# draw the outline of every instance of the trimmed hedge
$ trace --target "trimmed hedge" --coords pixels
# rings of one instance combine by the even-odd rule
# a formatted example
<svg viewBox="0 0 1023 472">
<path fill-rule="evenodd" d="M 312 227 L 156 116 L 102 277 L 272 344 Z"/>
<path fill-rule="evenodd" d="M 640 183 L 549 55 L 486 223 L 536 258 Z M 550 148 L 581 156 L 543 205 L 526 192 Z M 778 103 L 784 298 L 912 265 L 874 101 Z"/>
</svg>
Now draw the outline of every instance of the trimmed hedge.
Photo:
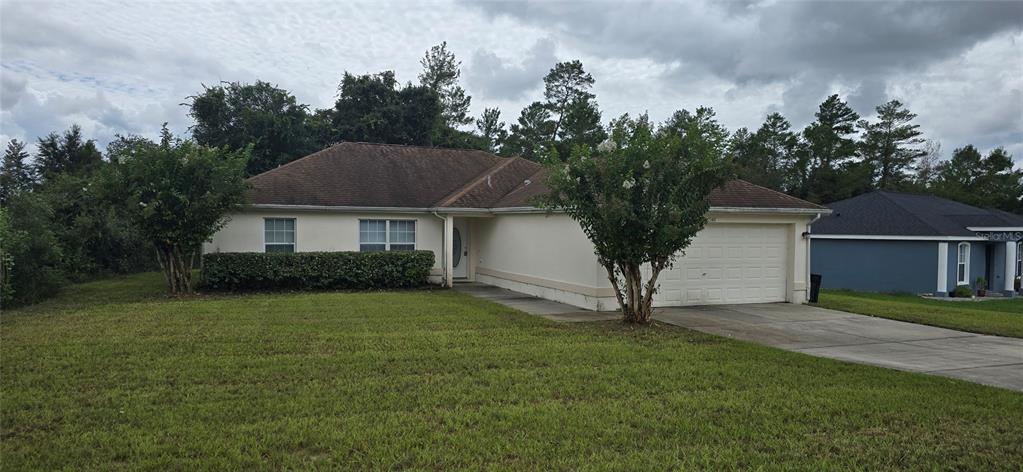
<svg viewBox="0 0 1023 472">
<path fill-rule="evenodd" d="M 203 255 L 201 287 L 213 290 L 282 290 L 406 288 L 424 285 L 435 260 L 433 251 L 414 251 L 374 252 L 310 252 L 288 253 L 215 253 Z"/>
</svg>

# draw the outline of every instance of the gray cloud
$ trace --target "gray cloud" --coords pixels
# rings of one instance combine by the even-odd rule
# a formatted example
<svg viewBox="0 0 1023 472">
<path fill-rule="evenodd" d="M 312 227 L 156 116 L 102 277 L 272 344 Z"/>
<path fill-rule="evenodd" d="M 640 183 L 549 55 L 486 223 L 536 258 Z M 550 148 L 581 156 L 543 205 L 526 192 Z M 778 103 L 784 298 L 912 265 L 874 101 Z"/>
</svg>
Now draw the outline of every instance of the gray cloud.
<svg viewBox="0 0 1023 472">
<path fill-rule="evenodd" d="M 897 68 L 918 67 L 963 51 L 980 40 L 1007 30 L 1019 30 L 1023 24 L 1023 3 L 1019 2 L 788 2 L 754 2 L 740 3 L 699 1 L 683 3 L 667 2 L 634 3 L 540 2 L 485 2 L 473 4 L 491 16 L 506 16 L 554 30 L 574 40 L 574 45 L 595 55 L 627 58 L 646 57 L 662 63 L 678 62 L 705 69 L 719 76 L 742 82 L 749 80 L 783 80 L 797 71 L 811 69 L 852 76 Z"/>
<path fill-rule="evenodd" d="M 729 128 L 758 127 L 766 113 L 780 110 L 797 128 L 806 124 L 826 94 L 842 93 L 860 114 L 869 116 L 878 102 L 899 97 L 915 112 L 927 137 L 939 139 L 947 151 L 970 142 L 983 147 L 1006 146 L 1020 160 L 1023 154 L 1023 2 L 919 2 L 915 3 L 750 1 L 552 2 L 467 3 L 438 0 L 427 3 L 316 2 L 303 4 L 277 3 L 22 2 L 11 0 L 0 3 L 0 138 L 34 139 L 77 122 L 101 141 L 116 133 L 134 132 L 155 136 L 164 120 L 179 134 L 191 123 L 181 103 L 204 83 L 265 80 L 280 85 L 314 108 L 332 104 L 339 78 L 345 70 L 360 73 L 394 70 L 402 81 L 415 80 L 422 52 L 444 40 L 464 62 L 463 77 L 475 113 L 499 105 L 508 118 L 540 95 L 542 77 L 557 60 L 580 59 L 597 80 L 595 91 L 605 118 L 646 111 L 658 121 L 679 108 L 709 105 Z"/>
<path fill-rule="evenodd" d="M 525 54 L 526 58 L 518 63 L 500 58 L 493 52 L 476 49 L 465 75 L 471 89 L 483 97 L 498 100 L 514 100 L 523 98 L 528 92 L 535 90 L 540 86 L 542 78 L 557 61 L 555 54 L 555 43 L 549 37 L 536 42 Z"/>
<path fill-rule="evenodd" d="M 871 116 L 876 105 L 891 98 L 900 98 L 921 116 L 927 131 L 952 140 L 998 141 L 987 137 L 1001 136 L 1011 148 L 1023 148 L 1018 139 L 1023 105 L 1020 95 L 1023 72 L 1023 2 L 926 1 L 904 2 L 836 2 L 764 1 L 728 2 L 695 1 L 691 2 L 488 2 L 471 4 L 490 18 L 510 18 L 550 32 L 562 46 L 596 58 L 646 59 L 664 67 L 663 82 L 676 89 L 688 83 L 717 84 L 724 90 L 711 105 L 729 112 L 725 116 L 739 116 L 731 99 L 748 90 L 761 94 L 761 106 L 748 110 L 751 117 L 730 124 L 755 127 L 765 112 L 780 111 L 799 126 L 809 121 L 821 100 L 831 93 L 842 93 L 862 116 Z M 1014 70 L 1017 77 L 981 77 L 1002 68 Z M 1000 64 L 980 50 L 993 46 L 999 50 Z M 973 85 L 978 80 L 984 82 L 985 91 Z"/>
</svg>

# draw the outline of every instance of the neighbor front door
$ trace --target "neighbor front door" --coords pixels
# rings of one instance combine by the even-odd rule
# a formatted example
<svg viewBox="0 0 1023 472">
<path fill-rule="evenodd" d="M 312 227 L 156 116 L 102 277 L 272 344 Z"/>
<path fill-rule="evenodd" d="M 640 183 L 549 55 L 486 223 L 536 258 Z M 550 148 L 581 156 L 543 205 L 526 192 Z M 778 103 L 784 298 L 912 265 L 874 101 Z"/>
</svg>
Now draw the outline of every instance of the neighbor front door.
<svg viewBox="0 0 1023 472">
<path fill-rule="evenodd" d="M 467 274 L 469 243 L 469 234 L 467 221 L 464 219 L 455 219 L 453 225 L 452 246 L 453 278 L 466 278 Z"/>
</svg>

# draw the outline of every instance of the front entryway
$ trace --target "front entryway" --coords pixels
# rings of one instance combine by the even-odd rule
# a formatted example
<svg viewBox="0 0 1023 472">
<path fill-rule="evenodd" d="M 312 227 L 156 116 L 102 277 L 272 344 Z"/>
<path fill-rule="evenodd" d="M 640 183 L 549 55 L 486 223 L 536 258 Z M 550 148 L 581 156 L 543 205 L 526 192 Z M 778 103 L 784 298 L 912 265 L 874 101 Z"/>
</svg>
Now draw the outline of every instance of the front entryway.
<svg viewBox="0 0 1023 472">
<path fill-rule="evenodd" d="M 469 228 L 468 221 L 463 218 L 456 218 L 453 223 L 452 246 L 452 255 L 453 277 L 457 279 L 466 279 L 468 272 L 467 268 L 469 263 Z"/>
</svg>

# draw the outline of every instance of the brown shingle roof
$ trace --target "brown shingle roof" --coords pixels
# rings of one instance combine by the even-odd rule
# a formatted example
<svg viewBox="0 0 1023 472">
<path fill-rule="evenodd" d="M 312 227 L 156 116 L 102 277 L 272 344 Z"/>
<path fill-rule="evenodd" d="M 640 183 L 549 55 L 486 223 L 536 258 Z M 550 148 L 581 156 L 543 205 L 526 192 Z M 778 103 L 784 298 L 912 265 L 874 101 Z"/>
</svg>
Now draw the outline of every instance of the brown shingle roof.
<svg viewBox="0 0 1023 472">
<path fill-rule="evenodd" d="M 427 208 L 466 185 L 470 180 L 483 174 L 505 159 L 482 151 L 344 142 L 248 179 L 252 185 L 251 202 L 258 204 Z"/>
<path fill-rule="evenodd" d="M 709 195 L 711 207 L 754 208 L 814 209 L 823 209 L 824 207 L 786 194 L 739 179 L 729 181 Z"/>
<path fill-rule="evenodd" d="M 421 208 L 507 208 L 531 206 L 532 198 L 546 192 L 544 172 L 539 164 L 520 158 L 503 158 L 482 151 L 346 142 L 331 147 L 251 178 L 251 202 L 256 204 Z M 710 195 L 711 206 L 717 207 L 819 209 L 818 205 L 740 180 L 732 180 Z"/>
</svg>

